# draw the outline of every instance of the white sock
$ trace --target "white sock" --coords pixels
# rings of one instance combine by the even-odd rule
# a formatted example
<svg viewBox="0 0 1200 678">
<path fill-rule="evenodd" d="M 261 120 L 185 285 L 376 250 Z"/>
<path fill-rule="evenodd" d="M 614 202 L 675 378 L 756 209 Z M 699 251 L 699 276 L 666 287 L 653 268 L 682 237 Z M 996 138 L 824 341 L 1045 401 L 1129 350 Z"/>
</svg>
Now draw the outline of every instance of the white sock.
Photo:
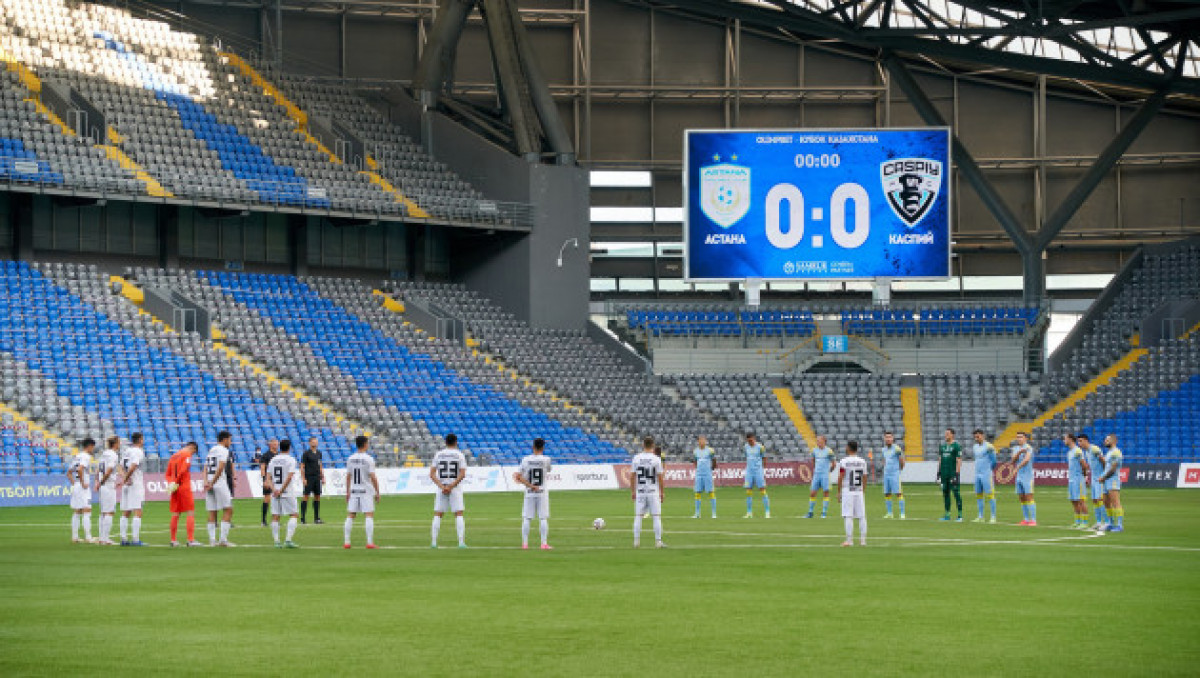
<svg viewBox="0 0 1200 678">
<path fill-rule="evenodd" d="M 108 515 L 102 514 L 99 521 L 99 538 L 103 541 L 108 541 L 110 536 L 112 518 Z"/>
<path fill-rule="evenodd" d="M 522 537 L 522 545 L 527 547 L 531 524 L 531 520 L 528 518 L 524 518 L 522 522 L 522 527 L 521 531 Z"/>
<path fill-rule="evenodd" d="M 540 518 L 540 531 L 541 543 L 544 545 L 548 544 L 548 519 L 544 518 Z"/>
<path fill-rule="evenodd" d="M 229 521 L 221 521 L 220 526 L 220 540 L 223 544 L 228 542 L 228 536 L 230 529 L 231 525 Z"/>
<path fill-rule="evenodd" d="M 81 515 L 85 536 L 85 538 L 90 541 L 92 537 L 91 515 L 89 511 Z"/>
<path fill-rule="evenodd" d="M 286 536 L 286 541 L 291 542 L 293 539 L 297 526 L 298 522 L 298 518 L 295 516 L 291 516 L 288 522 Z"/>
<path fill-rule="evenodd" d="M 844 519 L 845 530 L 846 536 L 846 541 L 852 541 L 853 535 L 854 519 L 848 517 Z"/>
<path fill-rule="evenodd" d="M 131 521 L 132 527 L 132 540 L 136 542 L 140 541 L 140 530 L 142 519 L 140 516 L 134 516 Z"/>
<path fill-rule="evenodd" d="M 275 543 L 279 543 L 279 534 L 280 526 L 278 521 L 273 520 L 270 524 L 272 536 Z"/>
<path fill-rule="evenodd" d="M 865 543 L 867 532 L 867 520 L 865 516 L 859 520 L 859 524 L 860 542 Z"/>
<path fill-rule="evenodd" d="M 122 515 L 119 522 L 120 541 L 127 541 L 128 526 L 129 520 L 127 516 Z"/>
<path fill-rule="evenodd" d="M 351 544 L 351 533 L 353 525 L 354 519 L 348 516 L 345 520 L 344 527 L 344 544 Z"/>
<path fill-rule="evenodd" d="M 435 515 L 432 522 L 431 535 L 432 533 L 432 544 L 436 545 L 438 541 L 438 535 L 440 530 L 441 520 L 441 516 Z"/>
<path fill-rule="evenodd" d="M 374 520 L 373 516 L 367 516 L 365 519 L 365 527 L 367 544 L 374 544 L 373 534 L 374 530 Z"/>
<path fill-rule="evenodd" d="M 455 517 L 456 534 L 457 532 L 458 541 L 460 545 L 465 543 L 465 520 L 464 516 L 459 515 Z"/>
<path fill-rule="evenodd" d="M 73 512 L 71 515 L 71 536 L 73 540 L 78 538 L 79 527 L 80 525 L 80 515 Z"/>
<path fill-rule="evenodd" d="M 662 542 L 663 531 L 661 517 L 660 515 L 653 515 L 653 526 L 656 542 Z"/>
<path fill-rule="evenodd" d="M 635 546 L 639 545 L 642 528 L 642 515 L 640 512 L 635 515 L 633 527 L 634 539 L 634 544 Z"/>
<path fill-rule="evenodd" d="M 216 522 L 207 522 L 207 529 L 209 537 L 210 544 L 215 544 L 217 540 Z"/>
</svg>

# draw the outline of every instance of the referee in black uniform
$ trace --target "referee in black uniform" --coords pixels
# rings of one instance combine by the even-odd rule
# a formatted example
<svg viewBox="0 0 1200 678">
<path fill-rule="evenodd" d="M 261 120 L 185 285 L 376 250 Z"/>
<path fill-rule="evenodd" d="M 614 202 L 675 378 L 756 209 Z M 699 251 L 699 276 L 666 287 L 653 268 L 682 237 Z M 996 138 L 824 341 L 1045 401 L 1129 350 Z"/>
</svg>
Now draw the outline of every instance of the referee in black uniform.
<svg viewBox="0 0 1200 678">
<path fill-rule="evenodd" d="M 320 515 L 320 500 L 322 492 L 323 477 L 322 454 L 318 448 L 318 439 L 314 437 L 309 439 L 309 447 L 303 454 L 300 461 L 301 470 L 304 478 L 304 494 L 300 512 L 301 523 L 306 523 L 306 515 L 309 498 L 313 496 L 313 503 L 314 523 L 323 524 Z"/>
</svg>

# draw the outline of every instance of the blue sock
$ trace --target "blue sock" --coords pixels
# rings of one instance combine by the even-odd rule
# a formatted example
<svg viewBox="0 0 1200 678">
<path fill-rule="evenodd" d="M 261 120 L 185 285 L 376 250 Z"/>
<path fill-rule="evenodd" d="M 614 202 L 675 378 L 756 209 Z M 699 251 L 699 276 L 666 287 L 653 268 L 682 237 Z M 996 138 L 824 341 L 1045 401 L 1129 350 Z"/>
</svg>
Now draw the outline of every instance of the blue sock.
<svg viewBox="0 0 1200 678">
<path fill-rule="evenodd" d="M 808 514 L 811 515 L 813 514 L 815 505 L 815 499 L 810 499 L 808 510 Z"/>
<path fill-rule="evenodd" d="M 890 514 L 893 512 L 893 501 L 889 498 L 885 500 L 887 513 Z"/>
<path fill-rule="evenodd" d="M 901 515 L 905 515 L 905 499 L 901 498 L 899 501 L 899 511 Z"/>
<path fill-rule="evenodd" d="M 996 516 L 996 500 L 992 497 L 989 501 L 991 516 L 994 517 Z"/>
<path fill-rule="evenodd" d="M 712 515 L 715 516 L 716 514 L 716 500 L 715 496 L 711 497 L 710 496 L 710 500 Z"/>
<path fill-rule="evenodd" d="M 826 516 L 828 511 L 829 501 L 831 500 L 827 497 L 823 499 L 822 506 L 822 517 Z"/>
<path fill-rule="evenodd" d="M 1102 506 L 1098 508 L 1099 516 L 1098 523 L 1104 524 L 1109 522 L 1107 511 L 1105 507 Z"/>
<path fill-rule="evenodd" d="M 1117 526 L 1123 528 L 1123 512 L 1120 512 L 1117 517 Z"/>
<path fill-rule="evenodd" d="M 1022 503 L 1022 516 L 1025 521 L 1029 521 L 1029 505 L 1025 503 Z"/>
<path fill-rule="evenodd" d="M 752 513 L 752 495 L 748 493 L 746 499 L 747 513 Z"/>
<path fill-rule="evenodd" d="M 768 496 L 764 493 L 762 496 L 763 507 L 765 512 L 770 512 L 770 504 Z"/>
<path fill-rule="evenodd" d="M 1094 518 L 1097 523 L 1101 523 L 1101 509 L 1098 505 L 1093 508 Z"/>
<path fill-rule="evenodd" d="M 984 501 L 982 497 L 978 498 L 977 499 L 978 517 L 983 519 L 984 511 Z"/>
<path fill-rule="evenodd" d="M 699 515 L 701 508 L 701 500 L 698 496 L 695 500 L 695 511 L 696 515 Z"/>
<path fill-rule="evenodd" d="M 1032 502 L 1029 505 L 1030 520 L 1036 522 L 1036 503 Z"/>
</svg>

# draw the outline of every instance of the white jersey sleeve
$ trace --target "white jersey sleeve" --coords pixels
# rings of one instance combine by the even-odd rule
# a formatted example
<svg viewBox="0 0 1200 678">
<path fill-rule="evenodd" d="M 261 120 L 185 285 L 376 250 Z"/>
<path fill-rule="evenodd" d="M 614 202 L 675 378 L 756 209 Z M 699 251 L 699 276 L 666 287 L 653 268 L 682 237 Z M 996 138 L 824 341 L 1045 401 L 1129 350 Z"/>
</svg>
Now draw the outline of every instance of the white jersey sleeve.
<svg viewBox="0 0 1200 678">
<path fill-rule="evenodd" d="M 225 462 L 228 467 L 230 452 L 226 447 L 218 444 L 212 447 L 206 456 L 205 469 L 205 476 L 206 482 L 212 483 L 216 483 L 216 474 L 222 462 Z"/>
<path fill-rule="evenodd" d="M 867 461 L 861 457 L 855 455 L 843 458 L 838 464 L 840 472 L 844 473 L 844 491 L 848 493 L 855 493 L 860 494 L 864 492 L 867 470 Z"/>
<path fill-rule="evenodd" d="M 371 474 L 375 472 L 376 466 L 375 459 L 366 453 L 356 452 L 350 456 L 346 463 L 347 479 L 347 484 L 352 495 L 373 495 L 375 490 L 370 479 Z"/>
</svg>

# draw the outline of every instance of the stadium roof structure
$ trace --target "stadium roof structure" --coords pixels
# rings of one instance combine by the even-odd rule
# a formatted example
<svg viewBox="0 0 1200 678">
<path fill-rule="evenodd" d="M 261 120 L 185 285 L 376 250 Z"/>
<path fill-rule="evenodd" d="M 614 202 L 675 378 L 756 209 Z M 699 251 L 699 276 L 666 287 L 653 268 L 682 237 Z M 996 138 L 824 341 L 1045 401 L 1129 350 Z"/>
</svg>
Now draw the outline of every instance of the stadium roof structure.
<svg viewBox="0 0 1200 678">
<path fill-rule="evenodd" d="M 670 0 L 670 6 L 705 14 L 728 17 L 808 38 L 827 39 L 862 48 L 920 56 L 941 63 L 971 65 L 1153 91 L 1168 85 L 1170 92 L 1200 97 L 1200 3 L 1190 0 Z"/>
</svg>

